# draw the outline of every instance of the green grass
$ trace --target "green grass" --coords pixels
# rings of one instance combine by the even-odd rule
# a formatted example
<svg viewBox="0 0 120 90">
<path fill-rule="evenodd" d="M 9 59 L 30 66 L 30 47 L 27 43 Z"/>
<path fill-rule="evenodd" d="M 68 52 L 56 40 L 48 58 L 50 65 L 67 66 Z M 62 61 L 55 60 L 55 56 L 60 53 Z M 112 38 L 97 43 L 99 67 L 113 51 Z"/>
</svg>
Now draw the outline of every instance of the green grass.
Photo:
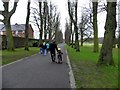
<svg viewBox="0 0 120 90">
<path fill-rule="evenodd" d="M 5 50 L 1 51 L 0 52 L 2 56 L 2 65 L 4 65 L 15 61 L 22 58 L 35 54 L 39 52 L 39 48 L 34 47 L 30 47 L 29 50 L 30 51 L 25 51 L 24 48 L 18 48 L 14 50 L 16 51 L 9 51 Z"/>
<path fill-rule="evenodd" d="M 101 66 L 97 67 L 96 65 L 98 60 L 99 54 L 100 53 L 93 53 L 93 50 L 92 45 L 85 45 L 87 46 L 80 47 L 80 52 L 77 52 L 72 48 L 68 46 L 66 46 L 72 67 L 76 82 L 76 87 L 79 88 L 117 88 L 118 86 L 118 65 L 117 67 L 118 63 L 118 56 L 117 49 L 114 49 L 113 52 L 114 61 L 116 65 L 116 67 L 110 66 Z"/>
</svg>

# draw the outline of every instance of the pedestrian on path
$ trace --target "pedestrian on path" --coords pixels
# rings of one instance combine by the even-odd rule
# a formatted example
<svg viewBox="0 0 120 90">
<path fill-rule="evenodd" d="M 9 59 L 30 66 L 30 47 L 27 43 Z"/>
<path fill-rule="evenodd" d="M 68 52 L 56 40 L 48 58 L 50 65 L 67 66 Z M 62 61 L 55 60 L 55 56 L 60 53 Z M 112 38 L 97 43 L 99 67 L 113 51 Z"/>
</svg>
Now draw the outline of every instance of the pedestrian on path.
<svg viewBox="0 0 120 90">
<path fill-rule="evenodd" d="M 56 50 L 58 53 L 58 49 L 57 46 L 56 41 L 52 41 L 54 42 L 50 43 L 50 47 L 49 48 L 51 56 L 52 62 L 55 62 L 56 56 Z"/>
<path fill-rule="evenodd" d="M 48 40 L 46 44 L 47 49 L 47 53 L 48 53 L 50 44 L 49 44 Z"/>
<path fill-rule="evenodd" d="M 44 57 L 46 54 L 46 50 L 47 48 L 46 43 L 43 39 L 43 46 L 42 44 L 43 53 Z"/>
<path fill-rule="evenodd" d="M 43 54 L 43 47 L 42 49 L 43 45 L 41 42 L 39 45 L 40 49 L 40 53 Z"/>
<path fill-rule="evenodd" d="M 62 57 L 63 51 L 62 53 L 61 48 L 58 48 L 57 56 L 58 62 L 56 63 L 61 64 L 62 64 Z"/>
</svg>

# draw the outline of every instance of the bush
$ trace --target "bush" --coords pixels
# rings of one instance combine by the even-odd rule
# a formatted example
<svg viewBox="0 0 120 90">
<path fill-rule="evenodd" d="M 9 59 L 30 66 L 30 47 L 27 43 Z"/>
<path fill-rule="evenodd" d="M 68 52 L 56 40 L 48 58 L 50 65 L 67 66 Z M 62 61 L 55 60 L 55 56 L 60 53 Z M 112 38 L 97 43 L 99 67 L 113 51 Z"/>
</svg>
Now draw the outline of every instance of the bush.
<svg viewBox="0 0 120 90">
<path fill-rule="evenodd" d="M 33 47 L 38 47 L 38 42 L 34 42 L 33 45 Z"/>
</svg>

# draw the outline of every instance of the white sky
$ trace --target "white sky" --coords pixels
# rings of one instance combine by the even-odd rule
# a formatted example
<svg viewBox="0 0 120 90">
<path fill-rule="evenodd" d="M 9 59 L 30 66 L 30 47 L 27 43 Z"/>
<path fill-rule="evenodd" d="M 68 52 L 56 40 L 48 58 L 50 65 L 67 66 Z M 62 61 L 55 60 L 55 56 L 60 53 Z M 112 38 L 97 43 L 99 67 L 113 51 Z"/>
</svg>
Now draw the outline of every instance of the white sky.
<svg viewBox="0 0 120 90">
<path fill-rule="evenodd" d="M 19 0 L 19 2 L 15 13 L 12 17 L 11 20 L 11 24 L 15 24 L 16 23 L 21 24 L 25 24 L 27 11 L 27 1 L 29 0 Z M 67 2 L 69 0 L 51 0 L 54 5 L 56 5 L 59 11 L 60 11 L 61 17 L 61 23 L 63 34 L 65 30 L 65 28 L 66 17 L 68 17 Z M 99 37 L 103 37 L 104 35 L 104 27 L 106 14 L 105 13 L 103 14 L 99 14 L 98 17 L 98 31 L 99 29 L 98 34 Z M 78 11 L 79 15 L 78 13 L 78 18 L 80 18 L 80 13 L 81 15 L 80 10 L 81 12 L 81 7 L 85 6 L 88 7 L 88 4 L 89 0 L 77 0 L 79 1 L 78 4 Z M 35 28 L 34 29 L 35 38 L 38 38 L 39 34 L 38 30 Z M 3 9 L 2 5 L 1 0 L 0 1 L 0 10 Z M 30 6 L 34 7 L 35 5 L 33 4 Z M 1 15 L 0 18 L 2 18 Z M 14 0 L 10 0 L 12 1 Z"/>
</svg>

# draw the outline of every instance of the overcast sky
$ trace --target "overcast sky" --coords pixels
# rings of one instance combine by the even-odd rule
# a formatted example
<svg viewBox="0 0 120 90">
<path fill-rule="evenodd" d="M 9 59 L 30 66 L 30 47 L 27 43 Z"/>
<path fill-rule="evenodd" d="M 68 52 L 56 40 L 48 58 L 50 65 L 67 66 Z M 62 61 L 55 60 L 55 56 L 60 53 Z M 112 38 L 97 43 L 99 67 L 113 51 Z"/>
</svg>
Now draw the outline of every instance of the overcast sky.
<svg viewBox="0 0 120 90">
<path fill-rule="evenodd" d="M 11 24 L 15 24 L 16 23 L 21 24 L 25 24 L 27 11 L 27 1 L 29 0 L 19 0 L 19 2 L 15 13 L 12 17 L 11 20 Z M 54 5 L 56 5 L 59 12 L 60 12 L 61 20 L 61 27 L 63 32 L 65 31 L 65 27 L 66 17 L 68 17 L 67 2 L 69 0 L 51 0 Z M 102 14 L 99 14 L 98 17 L 98 25 L 99 29 L 98 27 L 99 32 L 98 36 L 101 37 L 103 37 L 104 33 L 104 28 L 106 13 Z M 80 13 L 81 15 L 80 10 L 81 12 L 81 7 L 88 7 L 89 0 L 77 0 L 79 1 L 78 4 L 78 9 L 79 15 L 78 13 L 78 18 L 80 18 Z M 35 36 L 35 38 L 38 38 L 39 34 L 37 28 L 34 28 Z M 1 10 L 3 9 L 1 0 L 0 1 L 0 10 Z M 35 4 L 32 4 L 34 3 L 32 2 L 36 0 L 33 0 L 32 1 L 31 7 L 35 7 Z M 2 18 L 1 15 L 0 18 Z M 10 0 L 12 1 L 14 0 Z M 10 8 L 12 8 L 11 6 Z"/>
</svg>

